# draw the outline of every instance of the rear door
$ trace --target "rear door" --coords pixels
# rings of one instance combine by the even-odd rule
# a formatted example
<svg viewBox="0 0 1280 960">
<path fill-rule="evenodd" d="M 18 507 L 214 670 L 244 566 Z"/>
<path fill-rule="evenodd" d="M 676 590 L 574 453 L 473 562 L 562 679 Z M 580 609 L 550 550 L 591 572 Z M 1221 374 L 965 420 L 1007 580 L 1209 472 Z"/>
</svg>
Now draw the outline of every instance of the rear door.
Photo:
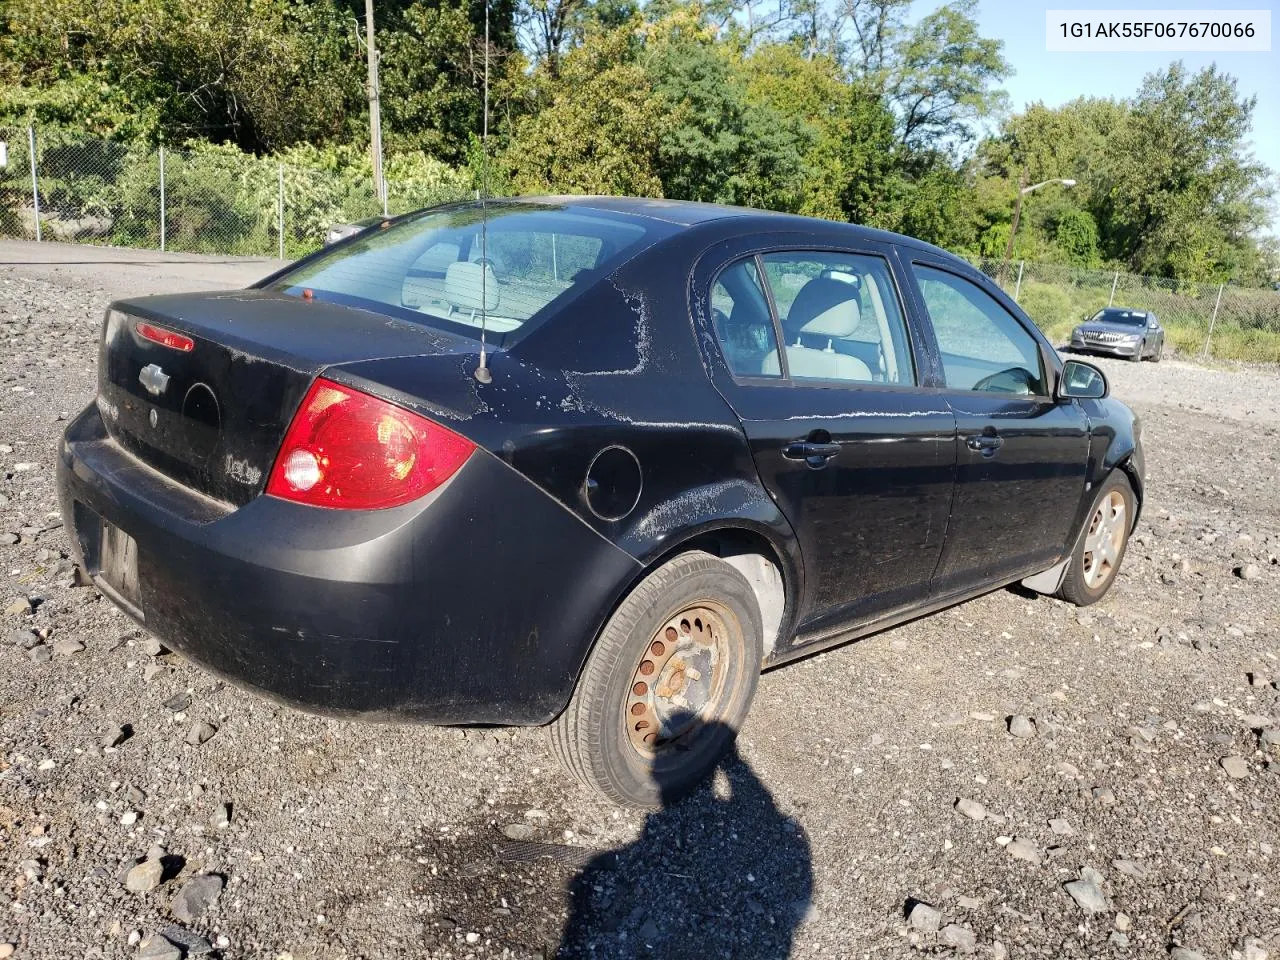
<svg viewBox="0 0 1280 960">
<path fill-rule="evenodd" d="M 892 248 L 871 242 L 848 248 L 764 247 L 750 253 L 727 247 L 707 275 L 712 323 L 721 353 L 712 362 L 712 379 L 742 420 L 761 479 L 797 533 L 803 557 L 805 578 L 797 643 L 871 620 L 924 599 L 942 548 L 955 471 L 955 420 L 944 398 L 918 387 L 918 338 L 898 291 L 901 282 Z"/>
<path fill-rule="evenodd" d="M 1089 445 L 1087 420 L 1076 403 L 1053 400 L 1053 369 L 1045 354 L 1050 348 L 1031 332 L 1030 324 L 1001 302 L 994 293 L 944 262 L 908 252 L 915 291 L 936 345 L 939 368 L 935 376 L 946 386 L 940 396 L 954 413 L 958 430 L 956 486 L 947 535 L 931 591 L 938 597 L 1037 572 L 1057 562 L 1064 552 L 1084 489 Z"/>
</svg>

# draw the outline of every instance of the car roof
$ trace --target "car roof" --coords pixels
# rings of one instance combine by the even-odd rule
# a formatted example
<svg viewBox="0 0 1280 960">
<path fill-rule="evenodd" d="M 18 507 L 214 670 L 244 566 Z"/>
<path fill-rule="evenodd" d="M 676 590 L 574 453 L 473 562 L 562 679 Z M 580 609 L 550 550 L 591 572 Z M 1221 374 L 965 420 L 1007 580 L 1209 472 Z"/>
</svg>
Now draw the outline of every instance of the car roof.
<svg viewBox="0 0 1280 960">
<path fill-rule="evenodd" d="M 758 221 L 758 228 L 766 230 L 810 230 L 819 224 L 825 228 L 835 226 L 849 232 L 852 237 L 909 246 L 932 253 L 966 266 L 970 265 L 946 250 L 908 236 L 864 226 L 785 213 L 730 205 L 656 198 L 580 195 L 547 195 L 510 198 L 501 202 L 540 204 L 554 204 L 648 218 L 687 228 L 715 221 L 734 219 Z"/>
</svg>

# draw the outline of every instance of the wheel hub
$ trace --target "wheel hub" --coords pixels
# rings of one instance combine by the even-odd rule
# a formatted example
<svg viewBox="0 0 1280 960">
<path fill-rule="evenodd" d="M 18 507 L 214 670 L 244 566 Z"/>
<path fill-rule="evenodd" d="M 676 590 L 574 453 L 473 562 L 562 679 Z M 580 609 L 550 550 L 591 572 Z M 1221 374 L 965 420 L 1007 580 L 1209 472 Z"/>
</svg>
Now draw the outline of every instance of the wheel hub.
<svg viewBox="0 0 1280 960">
<path fill-rule="evenodd" d="M 1084 542 L 1083 571 L 1085 582 L 1091 588 L 1096 588 L 1111 578 L 1117 565 L 1128 527 L 1125 500 L 1120 492 L 1113 490 L 1102 501 L 1093 514 Z"/>
<path fill-rule="evenodd" d="M 714 712 L 722 692 L 723 671 L 719 669 L 727 632 L 722 614 L 704 602 L 681 610 L 655 632 L 634 674 L 626 705 L 624 721 L 633 747 L 648 756 L 673 743 Z"/>
</svg>

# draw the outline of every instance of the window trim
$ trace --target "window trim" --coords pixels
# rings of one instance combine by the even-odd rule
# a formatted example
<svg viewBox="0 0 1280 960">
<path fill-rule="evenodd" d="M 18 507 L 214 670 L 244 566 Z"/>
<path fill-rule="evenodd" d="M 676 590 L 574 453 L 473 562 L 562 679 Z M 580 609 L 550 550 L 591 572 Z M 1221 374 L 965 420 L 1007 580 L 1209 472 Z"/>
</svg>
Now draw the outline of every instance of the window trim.
<svg viewBox="0 0 1280 960">
<path fill-rule="evenodd" d="M 1053 384 L 1060 371 L 1048 363 L 1044 347 L 1047 341 L 1036 325 L 1026 323 L 980 283 L 951 265 L 913 255 L 908 258 L 908 273 L 918 301 L 922 321 L 927 324 L 936 354 L 937 370 L 941 380 L 935 389 L 940 393 L 948 393 L 963 396 L 988 396 L 1056 403 Z M 1005 312 L 1033 341 L 1041 369 L 1041 383 L 1047 392 L 1027 395 L 974 390 L 948 386 L 946 382 L 941 346 L 937 338 L 937 331 L 929 311 L 915 270 L 917 266 L 924 267 L 948 274 L 972 285 L 983 292 Z"/>
<path fill-rule="evenodd" d="M 780 363 L 780 376 L 742 375 L 734 373 L 725 356 L 723 345 L 712 324 L 712 336 L 725 370 L 735 384 L 745 386 L 769 386 L 794 388 L 815 387 L 824 389 L 914 391 L 932 390 L 932 385 L 925 383 L 916 356 L 917 344 L 905 291 L 894 269 L 895 264 L 891 246 L 884 249 L 859 249 L 842 246 L 815 244 L 804 244 L 799 246 L 774 246 L 757 247 L 734 256 L 717 268 L 706 287 L 708 306 L 712 291 L 724 271 L 748 259 L 753 260 L 769 306 Z M 899 321 L 905 338 L 912 379 L 911 383 L 894 383 L 833 378 L 794 378 L 790 375 L 781 323 L 771 283 L 764 269 L 764 256 L 775 254 L 801 254 L 805 253 L 876 258 L 883 262 L 899 311 Z"/>
</svg>

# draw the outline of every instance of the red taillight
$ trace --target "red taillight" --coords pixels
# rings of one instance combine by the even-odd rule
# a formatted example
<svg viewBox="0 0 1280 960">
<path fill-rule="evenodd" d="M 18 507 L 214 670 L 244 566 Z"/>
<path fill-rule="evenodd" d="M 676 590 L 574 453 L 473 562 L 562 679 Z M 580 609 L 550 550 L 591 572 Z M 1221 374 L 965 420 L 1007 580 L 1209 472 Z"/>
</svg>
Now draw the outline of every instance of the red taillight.
<svg viewBox="0 0 1280 960">
<path fill-rule="evenodd" d="M 135 330 L 142 338 L 169 348 L 189 353 L 194 347 L 193 339 L 185 335 L 142 321 L 135 323 Z"/>
<path fill-rule="evenodd" d="M 372 396 L 322 378 L 313 383 L 289 427 L 267 484 L 266 493 L 280 498 L 318 506 L 347 509 L 378 509 L 405 504 L 435 489 L 457 471 L 476 447 L 469 440 L 419 415 Z"/>
</svg>

